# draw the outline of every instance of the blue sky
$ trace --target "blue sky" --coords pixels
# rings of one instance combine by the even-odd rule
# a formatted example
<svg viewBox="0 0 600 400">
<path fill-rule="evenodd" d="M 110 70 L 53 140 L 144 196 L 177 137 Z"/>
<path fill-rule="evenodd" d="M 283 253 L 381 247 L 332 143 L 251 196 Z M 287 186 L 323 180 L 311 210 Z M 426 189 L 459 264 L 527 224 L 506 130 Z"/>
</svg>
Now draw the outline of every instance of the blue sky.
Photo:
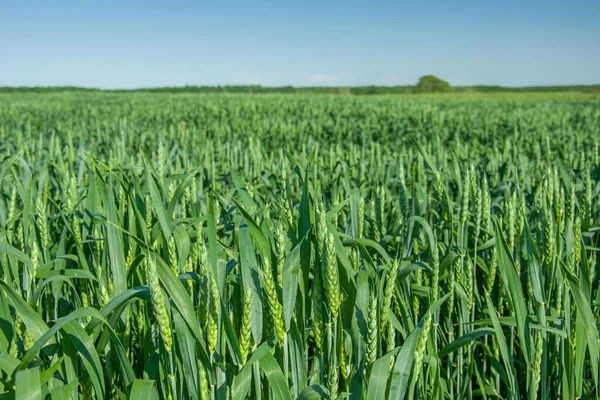
<svg viewBox="0 0 600 400">
<path fill-rule="evenodd" d="M 432 0 L 416 2 L 390 1 L 251 1 L 229 0 L 208 2 L 198 1 L 54 1 L 0 0 L 0 86 L 35 85 L 71 85 L 108 88 L 255 83 L 265 85 L 412 85 L 421 75 L 433 73 L 455 85 L 496 84 L 511 86 L 600 83 L 600 1 L 527 1 L 452 1 Z"/>
</svg>

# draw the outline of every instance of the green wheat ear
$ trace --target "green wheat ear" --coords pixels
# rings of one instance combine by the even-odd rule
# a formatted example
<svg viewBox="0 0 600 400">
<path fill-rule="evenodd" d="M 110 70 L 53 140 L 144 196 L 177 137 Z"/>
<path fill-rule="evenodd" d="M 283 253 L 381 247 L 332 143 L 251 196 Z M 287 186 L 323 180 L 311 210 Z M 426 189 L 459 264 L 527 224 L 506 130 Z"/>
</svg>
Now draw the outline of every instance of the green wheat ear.
<svg viewBox="0 0 600 400">
<path fill-rule="evenodd" d="M 242 322 L 240 329 L 240 351 L 242 358 L 242 365 L 245 365 L 248 357 L 249 351 L 251 347 L 251 321 L 252 299 L 252 292 L 251 288 L 244 291 L 243 311 Z"/>
<path fill-rule="evenodd" d="M 323 290 L 320 271 L 314 271 L 314 277 L 312 281 L 312 288 L 311 292 L 312 302 L 312 312 L 313 332 L 315 345 L 315 349 L 318 354 L 322 353 L 324 346 L 324 316 L 323 303 L 324 301 Z"/>
<path fill-rule="evenodd" d="M 267 258 L 263 258 L 263 281 L 266 287 L 264 287 L 267 300 L 270 321 L 273 323 L 273 332 L 279 341 L 279 346 L 283 346 L 285 333 L 282 314 L 282 307 L 279 301 L 272 272 L 271 262 Z"/>
<path fill-rule="evenodd" d="M 330 322 L 335 322 L 338 316 L 340 304 L 340 297 L 338 277 L 338 269 L 334 238 L 326 221 L 325 212 L 320 206 L 317 211 L 318 217 L 317 236 L 320 241 L 320 256 L 324 278 L 323 282 L 329 310 Z"/>
<path fill-rule="evenodd" d="M 171 352 L 173 342 L 172 337 L 172 331 L 169 316 L 166 307 L 162 289 L 159 282 L 155 258 L 151 257 L 147 263 L 147 273 L 146 277 L 150 293 L 152 304 L 153 313 L 158 325 L 161 340 L 164 347 L 167 352 Z"/>
<path fill-rule="evenodd" d="M 377 304 L 377 300 L 374 296 L 369 300 L 368 313 L 368 338 L 367 343 L 366 362 L 368 366 L 373 363 L 377 357 L 378 339 L 378 327 Z"/>
</svg>

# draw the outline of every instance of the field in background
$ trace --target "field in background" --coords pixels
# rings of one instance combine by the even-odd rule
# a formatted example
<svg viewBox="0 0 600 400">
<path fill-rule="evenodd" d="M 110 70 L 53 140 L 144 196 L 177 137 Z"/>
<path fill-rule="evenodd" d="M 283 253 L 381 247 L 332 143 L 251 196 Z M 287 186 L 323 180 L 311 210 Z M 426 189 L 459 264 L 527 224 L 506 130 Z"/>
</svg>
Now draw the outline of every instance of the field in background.
<svg viewBox="0 0 600 400">
<path fill-rule="evenodd" d="M 359 97 L 214 94 L 76 93 L 43 94 L 0 94 L 0 393 L 8 398 L 173 398 L 264 398 L 439 399 L 462 398 L 598 398 L 600 309 L 598 250 L 600 246 L 600 98 L 582 93 L 546 94 L 436 95 Z"/>
<path fill-rule="evenodd" d="M 256 94 L 319 94 L 368 95 L 413 94 L 416 90 L 416 85 L 396 86 L 367 86 L 345 87 L 297 87 L 289 86 L 275 87 L 255 85 L 226 85 L 224 86 L 193 86 L 126 89 L 101 89 L 68 86 L 62 87 L 0 87 L 0 93 L 39 93 L 82 92 L 97 93 L 103 92 L 122 93 L 209 93 L 215 94 L 232 93 L 245 94 L 249 93 Z M 493 93 L 510 93 L 514 94 L 541 93 L 553 94 L 560 93 L 584 93 L 600 95 L 600 85 L 576 85 L 554 86 L 510 87 L 484 85 L 476 85 L 474 86 L 454 86 L 449 89 L 450 93 L 488 94 Z"/>
</svg>

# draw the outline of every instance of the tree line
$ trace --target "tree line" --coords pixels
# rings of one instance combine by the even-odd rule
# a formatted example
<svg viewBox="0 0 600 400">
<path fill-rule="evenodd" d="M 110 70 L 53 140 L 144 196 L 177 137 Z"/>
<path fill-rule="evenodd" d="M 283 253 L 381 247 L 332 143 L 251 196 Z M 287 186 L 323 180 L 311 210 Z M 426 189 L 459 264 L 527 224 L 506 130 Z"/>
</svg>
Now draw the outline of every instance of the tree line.
<svg viewBox="0 0 600 400">
<path fill-rule="evenodd" d="M 102 89 L 71 86 L 25 87 L 10 86 L 0 87 L 0 93 L 28 92 L 33 93 L 74 92 L 111 92 L 115 93 L 124 92 L 159 93 L 277 93 L 300 94 L 339 94 L 362 95 L 382 95 L 424 93 L 495 93 L 518 92 L 575 92 L 600 93 L 600 85 L 533 86 L 525 87 L 506 87 L 495 85 L 451 86 L 447 81 L 441 79 L 434 75 L 424 75 L 415 85 L 393 86 L 380 86 L 374 85 L 349 87 L 345 86 L 311 86 L 307 87 L 281 86 L 276 87 L 256 85 L 218 85 L 214 86 L 204 85 L 198 86 L 190 85 L 175 87 L 163 87 L 128 89 Z"/>
</svg>

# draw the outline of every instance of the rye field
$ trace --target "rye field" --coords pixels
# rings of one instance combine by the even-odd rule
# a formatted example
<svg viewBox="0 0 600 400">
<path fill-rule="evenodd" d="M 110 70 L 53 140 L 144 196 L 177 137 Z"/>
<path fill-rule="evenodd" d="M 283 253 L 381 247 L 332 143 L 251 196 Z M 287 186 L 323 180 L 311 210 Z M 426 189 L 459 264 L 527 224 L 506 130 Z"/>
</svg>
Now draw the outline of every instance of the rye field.
<svg viewBox="0 0 600 400">
<path fill-rule="evenodd" d="M 530 94 L 361 97 L 318 95 L 212 95 L 107 93 L 0 94 L 0 399 L 411 399 L 599 399 L 600 342 L 600 97 L 580 94 Z"/>
</svg>

